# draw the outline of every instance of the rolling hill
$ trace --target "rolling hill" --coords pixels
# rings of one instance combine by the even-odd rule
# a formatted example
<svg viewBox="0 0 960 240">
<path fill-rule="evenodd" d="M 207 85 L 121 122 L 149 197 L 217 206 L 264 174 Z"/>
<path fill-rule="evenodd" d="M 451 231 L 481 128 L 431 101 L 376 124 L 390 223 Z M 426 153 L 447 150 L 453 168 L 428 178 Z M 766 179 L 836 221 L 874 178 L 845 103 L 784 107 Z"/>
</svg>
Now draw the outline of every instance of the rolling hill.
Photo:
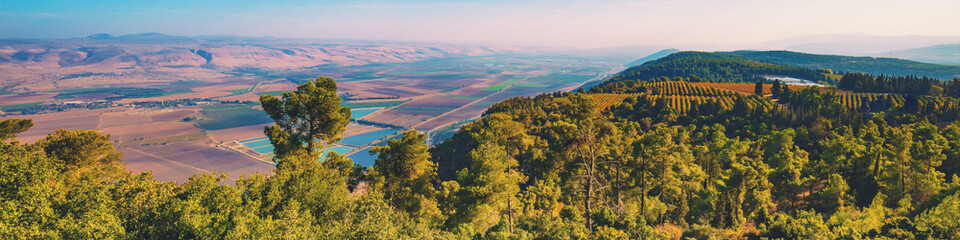
<svg viewBox="0 0 960 240">
<path fill-rule="evenodd" d="M 879 55 L 916 60 L 916 61 L 940 64 L 960 65 L 960 44 L 943 44 L 945 45 L 940 45 L 896 51 L 883 54 L 877 54 Z"/>
<path fill-rule="evenodd" d="M 735 55 L 762 62 L 773 63 L 807 68 L 816 69 L 822 68 L 845 72 L 862 72 L 877 75 L 882 74 L 903 76 L 912 75 L 933 77 L 945 80 L 960 77 L 960 66 L 943 65 L 926 63 L 895 58 L 857 57 L 850 56 L 814 54 L 786 51 L 736 51 L 725 53 Z"/>
<path fill-rule="evenodd" d="M 724 53 L 717 53 L 685 51 L 671 54 L 665 57 L 650 61 L 638 66 L 629 68 L 607 81 L 612 82 L 627 80 L 645 80 L 662 76 L 671 77 L 689 77 L 694 76 L 712 81 L 729 82 L 754 82 L 764 79 L 764 76 L 782 76 L 817 81 L 826 79 L 823 74 L 811 69 L 807 68 L 770 63 L 758 61 L 742 56 Z"/>
<path fill-rule="evenodd" d="M 661 77 L 689 77 L 694 76 L 711 81 L 730 82 L 754 82 L 765 79 L 764 76 L 779 76 L 832 83 L 836 81 L 836 76 L 828 77 L 829 69 L 835 73 L 844 72 L 861 72 L 877 75 L 881 74 L 903 76 L 911 75 L 932 77 L 944 80 L 960 76 L 960 66 L 932 64 L 892 58 L 856 57 L 847 56 L 811 54 L 786 51 L 745 51 L 723 52 L 701 52 L 685 51 L 671 54 L 664 57 L 629 68 L 608 80 L 608 82 L 627 80 L 644 80 Z"/>
<path fill-rule="evenodd" d="M 404 63 L 452 57 L 483 56 L 498 53 L 514 52 L 515 48 L 423 43 L 394 43 L 336 40 L 306 40 L 221 36 L 188 37 L 174 36 L 157 33 L 112 36 L 108 34 L 96 34 L 79 38 L 57 39 L 0 39 L 0 73 L 0 86 L 11 92 L 22 93 L 63 90 L 79 87 L 97 86 L 141 87 L 179 81 L 193 81 L 218 82 L 238 71 L 286 71 L 308 68 L 338 66 L 351 66 L 384 63 Z"/>
</svg>

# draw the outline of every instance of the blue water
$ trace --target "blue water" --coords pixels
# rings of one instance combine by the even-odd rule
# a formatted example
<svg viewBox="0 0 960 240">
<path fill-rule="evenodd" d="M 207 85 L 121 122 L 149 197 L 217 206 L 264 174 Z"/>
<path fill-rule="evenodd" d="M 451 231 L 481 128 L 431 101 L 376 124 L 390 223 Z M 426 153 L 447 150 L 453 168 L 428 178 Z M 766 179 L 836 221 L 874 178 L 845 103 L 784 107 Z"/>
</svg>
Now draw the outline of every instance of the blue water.
<svg viewBox="0 0 960 240">
<path fill-rule="evenodd" d="M 320 160 L 323 160 L 326 156 L 329 151 L 332 151 L 342 155 L 347 153 L 353 150 L 353 148 L 347 147 L 334 147 L 332 148 L 324 149 L 324 153 L 320 155 Z"/>
<path fill-rule="evenodd" d="M 397 132 L 398 130 L 388 129 L 378 131 L 359 135 L 345 138 L 341 142 L 341 143 L 354 146 L 361 146 L 389 135 L 391 135 Z"/>
<path fill-rule="evenodd" d="M 256 152 L 262 154 L 268 154 L 273 153 L 274 147 L 267 138 L 263 137 L 265 138 L 250 139 L 242 141 L 243 145 L 254 150 Z M 332 151 L 336 152 L 340 154 L 345 154 L 353 150 L 353 148 L 347 147 L 334 147 L 323 150 L 325 151 L 321 156 L 321 158 L 326 157 L 326 151 Z"/>
<path fill-rule="evenodd" d="M 351 116 L 354 120 L 355 119 L 361 118 L 368 115 L 372 113 L 384 109 L 382 108 L 365 108 L 363 109 L 351 109 Z"/>
<path fill-rule="evenodd" d="M 259 137 L 261 138 L 246 139 L 248 140 L 239 141 L 240 143 L 244 143 L 256 141 L 261 140 L 268 139 L 268 137 Z"/>
<path fill-rule="evenodd" d="M 361 151 L 360 151 L 349 156 L 347 157 L 352 159 L 355 164 L 360 164 L 361 166 L 368 167 L 372 167 L 374 164 L 378 156 L 378 154 L 370 155 L 368 151 L 370 149 L 365 149 Z"/>
<path fill-rule="evenodd" d="M 268 139 L 263 139 L 263 140 L 248 142 L 242 144 L 250 148 L 257 148 L 269 145 L 271 145 L 270 140 Z"/>
<path fill-rule="evenodd" d="M 257 148 L 253 148 L 253 150 L 261 154 L 268 154 L 273 152 L 274 148 L 275 147 L 271 145 L 267 145 Z"/>
</svg>

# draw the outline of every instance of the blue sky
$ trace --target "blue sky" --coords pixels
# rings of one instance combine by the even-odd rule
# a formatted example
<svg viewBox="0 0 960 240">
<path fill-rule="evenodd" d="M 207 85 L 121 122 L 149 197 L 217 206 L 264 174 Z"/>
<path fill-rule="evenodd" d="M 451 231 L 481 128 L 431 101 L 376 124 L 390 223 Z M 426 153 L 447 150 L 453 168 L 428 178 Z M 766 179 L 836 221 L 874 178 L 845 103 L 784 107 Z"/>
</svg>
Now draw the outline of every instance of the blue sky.
<svg viewBox="0 0 960 240">
<path fill-rule="evenodd" d="M 605 47 L 635 45 L 699 44 L 751 44 L 797 36 L 838 33 L 857 33 L 879 35 L 919 35 L 952 36 L 960 35 L 960 21 L 955 17 L 960 1 L 950 0 L 924 0 L 904 1 L 882 0 L 758 0 L 724 1 L 709 0 L 567 1 L 347 1 L 156 0 L 150 1 L 132 0 L 74 1 L 64 0 L 0 0 L 0 38 L 60 38 L 84 36 L 95 33 L 124 34 L 154 32 L 185 36 L 212 35 L 269 36 L 287 38 L 310 38 L 483 43 L 570 47 Z"/>
</svg>

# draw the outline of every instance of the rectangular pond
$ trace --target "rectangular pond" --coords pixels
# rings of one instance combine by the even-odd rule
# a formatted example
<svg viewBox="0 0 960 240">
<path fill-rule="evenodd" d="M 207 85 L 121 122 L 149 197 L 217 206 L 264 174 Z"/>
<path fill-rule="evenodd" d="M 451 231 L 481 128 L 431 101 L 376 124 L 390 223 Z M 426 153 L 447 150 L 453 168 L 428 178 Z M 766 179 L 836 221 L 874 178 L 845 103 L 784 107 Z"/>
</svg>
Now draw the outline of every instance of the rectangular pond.
<svg viewBox="0 0 960 240">
<path fill-rule="evenodd" d="M 258 148 L 269 145 L 271 145 L 270 140 L 268 139 L 260 139 L 262 140 L 253 141 L 242 143 L 244 146 L 255 149 Z"/>
<path fill-rule="evenodd" d="M 347 145 L 358 146 L 362 146 L 385 137 L 393 134 L 397 132 L 397 130 L 391 129 L 385 129 L 369 133 L 348 137 L 344 139 L 340 142 Z"/>
<path fill-rule="evenodd" d="M 272 145 L 267 145 L 265 146 L 260 147 L 256 148 L 253 148 L 254 151 L 261 154 L 269 154 L 273 152 L 274 148 L 274 146 Z"/>
<path fill-rule="evenodd" d="M 351 151 L 353 151 L 353 148 L 347 147 L 337 146 L 339 147 L 335 147 L 324 149 L 324 153 L 320 155 L 320 160 L 323 160 L 330 151 L 336 152 L 337 153 L 343 155 Z"/>
</svg>

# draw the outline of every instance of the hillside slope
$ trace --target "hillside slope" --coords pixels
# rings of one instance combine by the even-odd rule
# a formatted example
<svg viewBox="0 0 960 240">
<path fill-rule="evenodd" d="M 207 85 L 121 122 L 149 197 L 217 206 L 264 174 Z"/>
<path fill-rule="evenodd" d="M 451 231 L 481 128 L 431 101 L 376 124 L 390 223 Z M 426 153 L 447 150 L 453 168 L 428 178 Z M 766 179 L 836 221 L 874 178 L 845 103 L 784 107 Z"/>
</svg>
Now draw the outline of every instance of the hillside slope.
<svg viewBox="0 0 960 240">
<path fill-rule="evenodd" d="M 880 55 L 907 59 L 911 59 L 916 61 L 940 64 L 956 65 L 960 65 L 960 44 L 945 44 L 943 45 L 939 45 L 927 47 L 910 49 L 881 54 Z"/>
<path fill-rule="evenodd" d="M 754 82 L 765 79 L 763 76 L 783 76 L 816 81 L 827 79 L 823 75 L 814 70 L 806 68 L 769 63 L 753 60 L 746 57 L 730 54 L 718 53 L 685 51 L 672 54 L 656 60 L 647 62 L 639 66 L 629 68 L 611 78 L 608 82 L 613 82 L 625 80 L 645 80 L 662 76 L 671 77 L 689 77 L 694 76 L 712 81 L 731 82 Z"/>
<path fill-rule="evenodd" d="M 421 43 L 395 43 L 325 40 L 301 40 L 221 36 L 215 37 L 183 37 L 150 33 L 116 36 L 97 34 L 82 38 L 62 39 L 0 39 L 0 73 L 0 85 L 10 91 L 19 93 L 61 90 L 93 85 L 97 86 L 134 85 L 145 83 L 153 84 L 192 80 L 214 82 L 231 75 L 225 73 L 267 70 L 284 71 L 322 66 L 350 66 L 383 63 L 403 63 L 451 57 L 480 56 L 506 52 L 513 52 L 514 48 Z"/>
<path fill-rule="evenodd" d="M 903 76 L 912 75 L 933 77 L 945 80 L 960 76 L 960 66 L 954 66 L 925 63 L 915 61 L 893 58 L 857 57 L 850 56 L 814 54 L 786 51 L 735 51 L 724 53 L 744 57 L 758 61 L 815 69 L 822 68 L 845 72 L 860 72 L 877 75 L 882 74 Z"/>
</svg>

